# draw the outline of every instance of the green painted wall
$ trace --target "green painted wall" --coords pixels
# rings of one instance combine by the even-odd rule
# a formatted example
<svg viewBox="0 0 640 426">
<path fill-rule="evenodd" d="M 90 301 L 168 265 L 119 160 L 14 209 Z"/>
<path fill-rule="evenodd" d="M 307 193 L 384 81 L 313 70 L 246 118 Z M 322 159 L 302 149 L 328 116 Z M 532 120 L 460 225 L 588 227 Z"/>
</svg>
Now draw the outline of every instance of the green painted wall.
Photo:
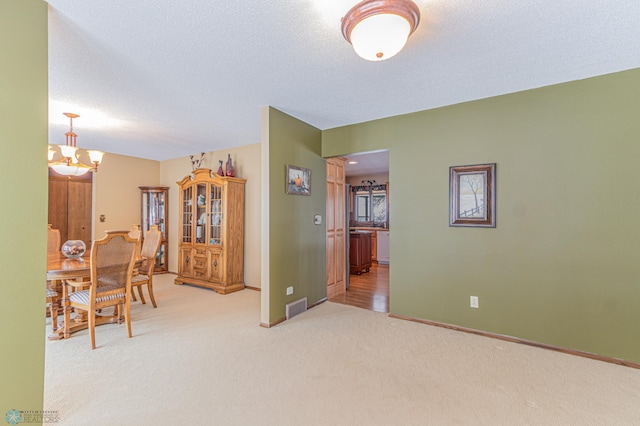
<svg viewBox="0 0 640 426">
<path fill-rule="evenodd" d="M 390 310 L 396 314 L 448 323 L 633 361 L 640 362 L 640 166 L 640 70 L 634 70 L 324 131 L 322 152 L 325 157 L 383 148 L 390 148 L 390 203 L 391 227 Z M 497 162 L 497 229 L 448 227 L 449 166 Z M 479 296 L 480 309 L 469 308 L 469 295 Z"/>
<path fill-rule="evenodd" d="M 321 157 L 321 131 L 273 108 L 268 109 L 269 177 L 269 212 L 270 216 L 269 233 L 269 322 L 272 323 L 284 317 L 286 304 L 304 297 L 308 298 L 308 304 L 312 304 L 326 297 L 326 277 L 325 224 L 314 225 L 313 218 L 314 214 L 320 214 L 325 217 L 326 181 L 325 159 Z M 311 169 L 311 196 L 287 195 L 285 191 L 286 164 Z M 287 297 L 285 289 L 289 286 L 294 286 L 294 294 Z"/>
<path fill-rule="evenodd" d="M 48 195 L 46 154 L 48 125 L 47 4 L 41 0 L 1 0 L 0 5 L 0 139 L 0 235 L 0 262 L 2 290 L 0 301 L 0 320 L 2 332 L 2 361 L 0 365 L 0 414 L 3 419 L 6 412 L 11 409 L 40 411 L 43 407 L 44 367 L 47 202 Z"/>
</svg>

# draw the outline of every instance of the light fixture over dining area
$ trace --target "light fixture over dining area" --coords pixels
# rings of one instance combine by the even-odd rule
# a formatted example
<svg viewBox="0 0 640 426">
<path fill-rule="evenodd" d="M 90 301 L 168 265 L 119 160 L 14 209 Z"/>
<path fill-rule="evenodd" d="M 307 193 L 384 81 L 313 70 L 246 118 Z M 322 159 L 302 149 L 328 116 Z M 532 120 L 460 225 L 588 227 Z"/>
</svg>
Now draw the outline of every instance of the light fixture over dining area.
<svg viewBox="0 0 640 426">
<path fill-rule="evenodd" d="M 411 0 L 364 0 L 357 4 L 348 11 L 342 19 L 341 27 L 343 36 L 351 43 L 356 53 L 364 59 L 372 61 L 379 61 L 391 58 L 402 50 L 408 38 L 416 29 L 420 20 L 420 11 L 417 5 Z"/>
<path fill-rule="evenodd" d="M 81 176 L 90 171 L 97 172 L 98 166 L 102 162 L 103 152 L 94 150 L 87 150 L 92 165 L 86 165 L 79 162 L 77 152 L 77 135 L 73 130 L 73 119 L 80 116 L 73 113 L 66 112 L 62 113 L 70 119 L 70 130 L 65 134 L 66 138 L 65 145 L 58 145 L 63 158 L 57 161 L 53 161 L 56 151 L 55 152 L 49 144 L 48 155 L 49 167 L 59 174 L 67 176 Z"/>
</svg>

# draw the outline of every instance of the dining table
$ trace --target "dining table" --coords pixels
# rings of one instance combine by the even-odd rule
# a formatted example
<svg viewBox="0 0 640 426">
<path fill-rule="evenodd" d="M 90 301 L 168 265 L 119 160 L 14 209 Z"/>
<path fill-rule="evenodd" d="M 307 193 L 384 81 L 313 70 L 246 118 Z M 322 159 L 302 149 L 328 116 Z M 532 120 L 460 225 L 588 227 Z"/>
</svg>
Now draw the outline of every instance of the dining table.
<svg viewBox="0 0 640 426">
<path fill-rule="evenodd" d="M 47 281 L 53 284 L 55 290 L 62 293 L 60 303 L 65 310 L 65 303 L 68 299 L 69 291 L 78 288 L 81 282 L 90 280 L 91 272 L 90 263 L 91 253 L 88 249 L 80 258 L 68 258 L 60 252 L 47 254 Z M 71 319 L 69 324 L 61 323 L 58 328 L 51 333 L 48 337 L 49 340 L 56 340 L 67 338 L 74 332 L 88 328 L 87 312 L 81 311 L 76 313 L 75 317 Z M 108 323 L 119 323 L 123 321 L 123 317 L 115 315 L 115 309 L 112 315 L 96 315 L 96 325 Z M 146 258 L 138 256 L 134 268 L 134 275 L 137 274 L 137 270 Z M 57 313 L 60 306 L 55 303 L 52 311 Z"/>
</svg>

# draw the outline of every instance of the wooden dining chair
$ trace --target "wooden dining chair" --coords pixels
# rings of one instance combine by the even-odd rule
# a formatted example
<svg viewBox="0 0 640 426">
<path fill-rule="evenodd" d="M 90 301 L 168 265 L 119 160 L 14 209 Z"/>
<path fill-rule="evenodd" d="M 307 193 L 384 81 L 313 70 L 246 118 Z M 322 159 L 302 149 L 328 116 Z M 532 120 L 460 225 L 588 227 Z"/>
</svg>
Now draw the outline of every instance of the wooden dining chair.
<svg viewBox="0 0 640 426">
<path fill-rule="evenodd" d="M 153 308 L 157 307 L 153 291 L 153 276 L 156 258 L 161 242 L 162 235 L 157 225 L 152 225 L 145 235 L 140 255 L 146 259 L 139 269 L 139 274 L 132 276 L 132 287 L 137 287 L 142 304 L 146 304 L 142 291 L 142 287 L 146 284 Z M 135 293 L 132 289 L 132 298 L 137 301 Z"/>
<path fill-rule="evenodd" d="M 107 231 L 107 235 L 102 239 L 93 242 L 90 261 L 91 281 L 77 284 L 84 286 L 88 285 L 89 289 L 79 290 L 69 294 L 64 304 L 64 312 L 65 326 L 70 323 L 70 309 L 87 311 L 91 347 L 95 350 L 95 327 L 97 323 L 96 310 L 116 306 L 116 315 L 119 324 L 122 316 L 122 307 L 124 306 L 124 316 L 129 337 L 132 337 L 130 315 L 131 278 L 136 256 L 137 241 L 129 236 L 127 231 Z M 69 337 L 69 332 L 65 329 L 65 338 Z M 68 284 L 74 286 L 74 282 Z M 99 320 L 105 317 L 98 317 Z"/>
<path fill-rule="evenodd" d="M 60 230 L 52 228 L 52 224 L 48 224 L 47 252 L 48 254 L 52 253 L 56 253 L 60 250 L 61 246 L 61 239 Z"/>
<path fill-rule="evenodd" d="M 141 241 L 142 233 L 140 227 L 140 225 L 133 224 L 131 228 L 128 233 L 130 237 L 135 239 L 139 242 Z"/>
<path fill-rule="evenodd" d="M 142 233 L 140 225 L 135 224 L 134 223 L 128 233 L 129 236 L 137 241 L 136 250 L 135 248 L 137 258 L 140 258 L 140 253 L 142 237 Z M 134 276 L 138 274 L 137 268 L 138 267 L 134 266 L 134 272 L 133 274 Z M 135 294 L 134 296 L 133 295 L 135 301 Z"/>
<path fill-rule="evenodd" d="M 51 319 L 52 329 L 53 333 L 58 327 L 58 316 L 61 298 L 61 283 L 58 281 L 51 281 L 47 280 L 46 285 L 46 307 L 48 308 Z M 54 254 L 60 251 L 61 241 L 60 231 L 57 229 L 53 229 L 51 224 L 48 224 L 47 249 L 47 254 Z"/>
</svg>

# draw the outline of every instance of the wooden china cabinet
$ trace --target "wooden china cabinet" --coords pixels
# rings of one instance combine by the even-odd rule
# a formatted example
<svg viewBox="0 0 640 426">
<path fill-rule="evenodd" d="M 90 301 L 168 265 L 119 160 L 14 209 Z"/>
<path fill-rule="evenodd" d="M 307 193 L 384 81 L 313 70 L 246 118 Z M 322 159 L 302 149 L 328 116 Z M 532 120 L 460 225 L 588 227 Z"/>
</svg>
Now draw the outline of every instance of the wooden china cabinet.
<svg viewBox="0 0 640 426">
<path fill-rule="evenodd" d="M 210 170 L 201 168 L 177 182 L 179 186 L 178 273 L 175 284 L 191 284 L 212 289 L 218 293 L 225 294 L 244 289 L 244 195 L 245 179 L 219 176 Z"/>
<path fill-rule="evenodd" d="M 161 242 L 156 259 L 154 269 L 154 274 L 166 273 L 168 269 L 168 243 L 167 238 L 168 232 L 167 228 L 168 224 L 168 187 L 144 186 L 140 186 L 141 194 L 141 228 L 142 240 L 152 225 L 157 225 L 161 233 Z"/>
</svg>

